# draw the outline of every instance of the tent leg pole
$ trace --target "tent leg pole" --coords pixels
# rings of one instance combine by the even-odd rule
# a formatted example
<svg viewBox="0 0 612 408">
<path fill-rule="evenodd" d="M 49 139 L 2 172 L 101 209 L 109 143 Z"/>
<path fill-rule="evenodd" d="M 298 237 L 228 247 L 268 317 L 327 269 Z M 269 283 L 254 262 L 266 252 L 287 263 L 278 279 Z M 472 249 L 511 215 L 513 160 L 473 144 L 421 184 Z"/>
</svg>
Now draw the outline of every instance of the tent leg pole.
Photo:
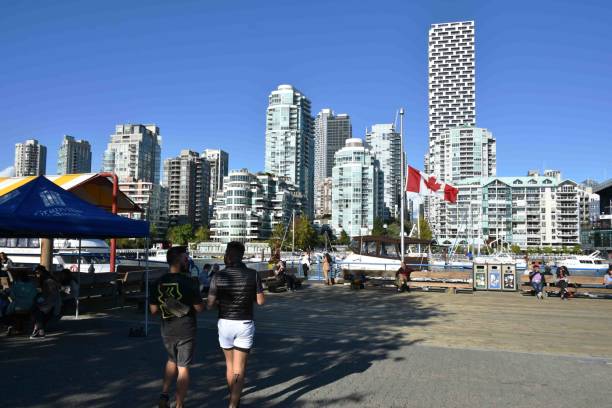
<svg viewBox="0 0 612 408">
<path fill-rule="evenodd" d="M 148 312 L 149 304 L 149 261 L 148 257 L 149 243 L 149 239 L 148 236 L 145 240 L 145 306 L 144 304 L 145 312 L 145 336 L 148 336 L 148 324 L 149 316 Z"/>
<path fill-rule="evenodd" d="M 77 274 L 77 275 L 79 290 L 75 297 L 73 293 L 73 295 L 75 298 L 75 319 L 79 319 L 79 306 L 80 284 L 80 278 L 81 264 L 82 242 L 80 238 L 78 242 L 78 243 Z"/>
</svg>

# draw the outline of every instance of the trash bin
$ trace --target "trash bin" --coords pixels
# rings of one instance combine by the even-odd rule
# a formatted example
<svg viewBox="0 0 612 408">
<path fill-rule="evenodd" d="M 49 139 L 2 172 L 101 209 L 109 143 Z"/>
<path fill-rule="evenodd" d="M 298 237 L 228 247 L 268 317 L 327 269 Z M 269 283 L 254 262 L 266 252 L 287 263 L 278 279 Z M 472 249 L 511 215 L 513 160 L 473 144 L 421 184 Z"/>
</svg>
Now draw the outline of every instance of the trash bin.
<svg viewBox="0 0 612 408">
<path fill-rule="evenodd" d="M 474 290 L 487 290 L 487 275 L 486 264 L 481 264 L 473 263 L 473 286 Z"/>
<path fill-rule="evenodd" d="M 514 264 L 503 264 L 502 267 L 502 289 L 505 291 L 517 291 L 517 286 L 516 265 Z"/>
<path fill-rule="evenodd" d="M 487 264 L 487 284 L 488 282 L 487 290 L 502 290 L 502 278 L 501 273 L 502 271 L 501 264 Z"/>
</svg>

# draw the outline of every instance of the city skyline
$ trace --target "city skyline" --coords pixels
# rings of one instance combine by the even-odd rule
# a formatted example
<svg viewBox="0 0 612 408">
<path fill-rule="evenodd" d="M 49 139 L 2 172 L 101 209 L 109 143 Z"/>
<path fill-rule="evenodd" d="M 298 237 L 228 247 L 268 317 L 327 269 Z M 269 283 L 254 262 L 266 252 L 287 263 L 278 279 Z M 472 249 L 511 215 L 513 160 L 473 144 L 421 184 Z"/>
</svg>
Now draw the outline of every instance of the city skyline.
<svg viewBox="0 0 612 408">
<path fill-rule="evenodd" d="M 492 130 L 498 141 L 498 175 L 525 174 L 529 168 L 560 168 L 565 176 L 579 182 L 589 177 L 602 181 L 612 173 L 606 152 L 610 151 L 612 126 L 605 117 L 610 105 L 610 55 L 594 52 L 605 47 L 611 34 L 604 28 L 611 11 L 603 3 L 577 7 L 551 2 L 526 13 L 520 4 L 505 7 L 503 18 L 469 1 L 450 5 L 435 4 L 425 9 L 402 5 L 393 12 L 378 10 L 378 5 L 331 6 L 325 18 L 305 9 L 304 19 L 317 26 L 317 34 L 304 25 L 288 39 L 305 38 L 304 47 L 330 33 L 347 47 L 343 54 L 329 54 L 337 42 L 328 45 L 317 42 L 321 54 L 332 61 L 292 62 L 269 70 L 269 50 L 259 57 L 239 45 L 234 56 L 219 50 L 218 45 L 237 47 L 235 34 L 215 46 L 195 45 L 203 29 L 195 29 L 194 39 L 184 38 L 185 32 L 178 29 L 167 42 L 152 33 L 129 39 L 113 34 L 110 26 L 95 34 L 88 28 L 95 19 L 109 17 L 112 7 L 105 11 L 78 5 L 73 12 L 83 15 L 71 28 L 54 31 L 54 14 L 72 14 L 61 4 L 34 15 L 19 5 L 3 6 L 5 16 L 12 16 L 11 24 L 5 25 L 2 44 L 15 61 L 0 68 L 7 80 L 3 89 L 15 97 L 0 111 L 3 139 L 10 146 L 27 139 L 37 139 L 50 150 L 47 164 L 56 162 L 57 148 L 64 133 L 92 142 L 93 170 L 101 169 L 102 153 L 112 126 L 118 123 L 154 123 L 164 130 L 163 159 L 177 155 L 183 147 L 199 151 L 209 147 L 220 148 L 232 154 L 231 168 L 263 169 L 265 123 L 262 116 L 270 89 L 288 82 L 312 99 L 312 113 L 328 106 L 351 115 L 354 137 L 364 137 L 363 129 L 371 123 L 392 122 L 399 106 L 406 107 L 406 148 L 409 163 L 420 167 L 427 148 L 427 35 L 431 24 L 453 21 L 476 20 L 478 125 Z M 232 13 L 220 5 L 211 9 L 191 4 L 184 10 L 160 5 L 143 10 L 144 17 L 167 18 L 172 27 L 185 19 L 188 10 L 196 17 L 219 16 L 219 24 L 211 20 L 213 30 Z M 237 14 L 237 23 L 264 15 L 248 43 L 263 44 L 272 33 L 264 26 L 294 6 L 279 4 Z M 93 52 L 104 55 L 106 61 L 128 49 L 141 56 L 143 46 L 152 47 L 161 67 L 153 69 L 149 63 L 136 58 L 118 68 L 93 68 L 102 61 Z M 222 61 L 196 76 L 188 55 L 195 49 Z M 375 26 L 366 34 L 359 31 L 358 19 L 376 11 L 391 18 L 387 27 Z M 72 50 L 101 35 L 106 36 L 109 44 L 74 57 Z M 57 53 L 42 73 L 38 65 L 28 63 L 46 47 Z M 239 122 L 231 119 L 229 106 L 236 103 L 230 96 L 240 91 L 244 114 Z M 325 24 L 343 11 L 356 18 L 338 30 Z M 231 68 L 235 58 L 248 57 L 253 70 Z M 563 22 L 570 22 L 580 36 L 562 32 Z M 11 166 L 12 156 L 0 158 L 0 169 Z M 173 52 L 170 42 L 185 39 L 183 47 Z M 276 52 L 280 57 L 295 55 L 289 47 Z M 52 39 L 41 39 L 40 30 L 52 30 Z M 139 93 L 146 85 L 156 92 L 144 96 Z M 389 64 L 377 64 L 376 57 L 389 57 Z M 555 13 L 551 17 L 546 9 L 554 5 Z M 550 155 L 539 154 L 545 147 L 551 151 Z M 129 23 L 121 19 L 111 27 Z M 589 38 L 589 44 L 580 43 L 579 38 Z M 532 149 L 522 147 L 528 141 Z"/>
</svg>

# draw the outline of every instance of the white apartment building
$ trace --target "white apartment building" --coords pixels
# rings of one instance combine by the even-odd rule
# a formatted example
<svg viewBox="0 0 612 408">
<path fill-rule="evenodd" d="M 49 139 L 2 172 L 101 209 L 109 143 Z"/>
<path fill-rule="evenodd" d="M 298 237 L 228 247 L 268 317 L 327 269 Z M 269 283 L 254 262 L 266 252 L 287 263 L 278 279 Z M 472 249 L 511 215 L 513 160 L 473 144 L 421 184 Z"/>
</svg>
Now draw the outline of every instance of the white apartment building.
<svg viewBox="0 0 612 408">
<path fill-rule="evenodd" d="M 120 181 L 145 181 L 160 184 L 161 150 L 161 139 L 159 128 L 154 125 L 130 124 L 122 124 L 116 126 L 115 134 L 111 135 L 111 139 L 104 154 L 103 163 L 103 171 L 116 173 Z"/>
<path fill-rule="evenodd" d="M 289 222 L 294 209 L 299 216 L 302 204 L 302 197 L 295 187 L 283 179 L 269 173 L 251 173 L 246 169 L 230 171 L 223 184 L 223 190 L 218 194 L 213 217 L 211 221 L 212 240 L 217 242 L 226 243 L 232 241 L 248 242 L 255 240 L 261 240 L 269 238 L 275 225 L 279 223 L 286 226 Z"/>
<path fill-rule="evenodd" d="M 229 161 L 229 157 L 228 153 L 220 149 L 205 149 L 202 155 L 208 162 L 210 167 L 210 190 L 208 212 L 209 210 L 209 219 L 212 219 L 215 201 L 216 201 L 218 192 L 222 190 L 224 177 L 228 175 Z"/>
<path fill-rule="evenodd" d="M 29 176 L 35 176 L 44 175 L 46 172 L 46 163 L 47 151 L 46 146 L 39 144 L 38 140 L 34 139 L 29 139 L 22 143 L 17 143 L 15 146 L 14 168 L 16 177 Z"/>
<path fill-rule="evenodd" d="M 329 216 L 331 216 L 332 212 L 332 192 L 333 188 L 332 177 L 327 177 L 319 184 L 315 196 L 316 199 L 315 206 L 317 210 L 316 216 L 319 218 Z"/>
<path fill-rule="evenodd" d="M 151 225 L 154 225 L 156 232 L 154 239 L 164 239 L 168 227 L 167 200 L 167 192 L 165 188 L 160 185 L 151 182 L 135 181 L 130 182 L 119 182 L 119 189 L 124 193 L 136 204 L 143 210 L 143 213 L 120 213 L 119 215 L 134 219 L 143 219 L 149 221 Z"/>
<path fill-rule="evenodd" d="M 362 140 L 357 138 L 352 138 L 345 141 L 345 146 L 335 153 L 335 162 L 332 172 L 332 228 L 338 236 L 343 229 L 350 236 L 367 235 L 372 231 L 375 217 L 382 217 L 384 204 L 383 197 L 383 178 L 376 159 L 370 149 L 365 147 Z"/>
<path fill-rule="evenodd" d="M 168 200 L 168 217 L 170 225 L 174 225 L 188 223 L 195 227 L 208 224 L 208 211 L 210 188 L 210 166 L 208 161 L 196 152 L 188 150 L 182 150 L 179 156 L 164 160 L 164 176 L 163 185 L 167 188 Z"/>
<path fill-rule="evenodd" d="M 475 92 L 475 32 L 474 21 L 464 21 L 436 24 L 432 24 L 429 30 L 429 41 L 428 45 L 429 57 L 429 150 L 425 160 L 425 169 L 426 173 L 432 173 L 438 159 L 434 151 L 436 142 L 445 130 L 465 125 L 472 126 L 476 125 Z"/>
<path fill-rule="evenodd" d="M 352 137 L 352 127 L 349 115 L 345 114 L 336 114 L 330 109 L 322 109 L 317 115 L 314 122 L 315 134 L 314 190 L 315 192 L 315 214 L 320 215 L 324 210 L 317 205 L 322 202 L 319 196 L 324 180 L 332 176 L 332 170 L 334 163 L 334 154 L 345 145 L 345 140 Z"/>
<path fill-rule="evenodd" d="M 384 203 L 383 218 L 387 219 L 394 218 L 398 218 L 400 213 L 400 195 L 403 188 L 401 162 L 402 155 L 401 146 L 401 136 L 395 129 L 394 124 L 375 124 L 366 133 L 365 141 L 367 146 L 378 161 L 380 170 L 383 175 L 383 199 Z"/>
<path fill-rule="evenodd" d="M 265 171 L 276 175 L 287 180 L 296 186 L 303 195 L 305 202 L 305 213 L 312 219 L 314 203 L 314 132 L 313 119 L 311 115 L 311 101 L 299 91 L 290 85 L 281 85 L 270 93 L 266 117 Z"/>
<path fill-rule="evenodd" d="M 440 228 L 435 238 L 440 244 L 451 245 L 458 243 L 462 245 L 473 244 L 474 246 L 499 243 L 517 245 L 524 249 L 528 247 L 569 246 L 580 244 L 580 190 L 576 182 L 566 179 L 562 179 L 558 173 L 546 173 L 542 175 L 533 174 L 525 177 L 494 177 L 468 178 L 454 183 L 459 189 L 457 204 L 441 203 L 440 208 Z"/>
<path fill-rule="evenodd" d="M 437 159 L 434 164 L 432 174 L 440 180 L 451 182 L 474 177 L 496 177 L 496 141 L 491 132 L 486 129 L 469 126 L 463 126 L 442 131 L 434 144 L 434 155 Z"/>
<path fill-rule="evenodd" d="M 91 166 L 92 156 L 90 143 L 85 140 L 75 140 L 74 136 L 65 135 L 58 152 L 57 174 L 70 174 L 91 173 Z"/>
</svg>

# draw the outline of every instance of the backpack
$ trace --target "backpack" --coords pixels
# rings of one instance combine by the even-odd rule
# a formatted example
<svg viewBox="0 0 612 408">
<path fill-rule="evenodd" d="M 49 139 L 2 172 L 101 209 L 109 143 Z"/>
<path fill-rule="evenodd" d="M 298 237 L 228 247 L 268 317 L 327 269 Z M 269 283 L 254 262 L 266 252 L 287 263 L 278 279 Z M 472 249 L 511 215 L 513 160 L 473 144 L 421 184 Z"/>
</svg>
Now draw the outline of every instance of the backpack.
<svg viewBox="0 0 612 408">
<path fill-rule="evenodd" d="M 14 282 L 10 294 L 11 299 L 13 300 L 7 309 L 7 314 L 10 314 L 24 312 L 29 312 L 33 308 L 35 299 L 38 293 L 34 285 L 29 282 Z"/>
</svg>

